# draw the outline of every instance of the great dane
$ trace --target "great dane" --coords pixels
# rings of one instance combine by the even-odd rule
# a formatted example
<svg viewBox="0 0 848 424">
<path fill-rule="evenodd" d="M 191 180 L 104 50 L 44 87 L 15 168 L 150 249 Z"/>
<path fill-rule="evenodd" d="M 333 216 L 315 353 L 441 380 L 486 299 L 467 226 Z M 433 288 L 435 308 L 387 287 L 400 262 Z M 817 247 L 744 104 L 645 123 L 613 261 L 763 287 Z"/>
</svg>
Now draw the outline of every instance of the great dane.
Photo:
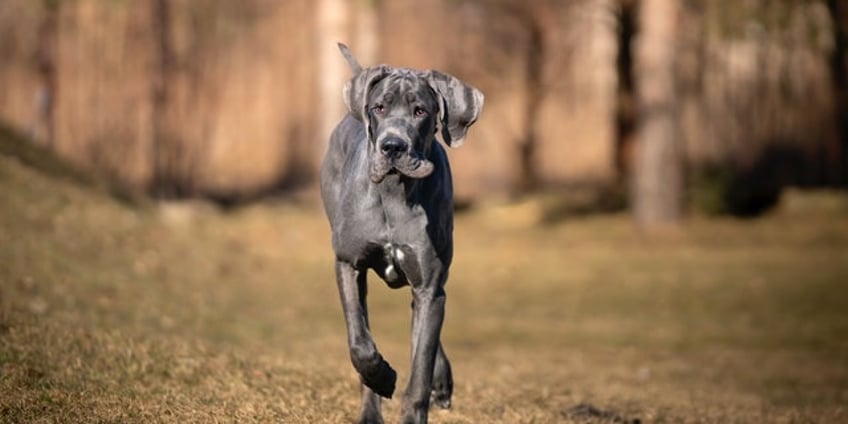
<svg viewBox="0 0 848 424">
<path fill-rule="evenodd" d="M 424 71 L 380 65 L 363 69 L 345 45 L 338 45 L 355 75 L 344 85 L 343 97 L 349 113 L 333 131 L 321 171 L 321 192 L 325 211 L 331 225 L 337 283 L 346 323 L 350 358 L 360 376 L 362 396 L 359 423 L 382 423 L 381 397 L 390 398 L 395 390 L 396 372 L 380 354 L 369 329 L 366 299 L 367 292 L 366 273 L 370 268 L 393 289 L 409 285 L 412 291 L 412 362 L 409 380 L 403 396 L 401 423 L 426 423 L 430 401 L 443 408 L 450 408 L 453 385 L 451 368 L 440 342 L 446 295 L 444 288 L 452 258 L 453 207 L 451 174 L 445 150 L 435 139 L 437 133 L 451 148 L 461 145 L 468 129 L 477 119 L 483 107 L 484 97 L 480 91 L 447 74 L 432 70 Z"/>
</svg>

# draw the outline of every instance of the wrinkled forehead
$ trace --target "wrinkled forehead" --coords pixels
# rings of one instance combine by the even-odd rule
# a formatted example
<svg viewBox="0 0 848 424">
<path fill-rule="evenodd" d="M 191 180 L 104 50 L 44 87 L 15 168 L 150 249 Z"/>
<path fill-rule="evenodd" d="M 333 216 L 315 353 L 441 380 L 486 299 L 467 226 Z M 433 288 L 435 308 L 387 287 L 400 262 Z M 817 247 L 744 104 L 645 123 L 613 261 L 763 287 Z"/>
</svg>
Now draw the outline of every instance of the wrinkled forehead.
<svg viewBox="0 0 848 424">
<path fill-rule="evenodd" d="M 383 101 L 404 100 L 408 103 L 417 101 L 432 104 L 437 103 L 436 94 L 427 81 L 421 76 L 419 72 L 411 69 L 402 68 L 398 68 L 376 83 L 369 92 L 368 99 L 369 103 L 379 100 Z"/>
</svg>

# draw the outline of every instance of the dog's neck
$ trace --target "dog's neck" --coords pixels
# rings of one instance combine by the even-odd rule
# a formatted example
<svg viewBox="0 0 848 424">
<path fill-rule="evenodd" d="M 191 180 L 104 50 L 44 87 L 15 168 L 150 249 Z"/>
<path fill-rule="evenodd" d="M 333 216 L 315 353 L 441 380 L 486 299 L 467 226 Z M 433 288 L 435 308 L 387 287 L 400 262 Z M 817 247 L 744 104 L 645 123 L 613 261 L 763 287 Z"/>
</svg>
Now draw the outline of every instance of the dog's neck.
<svg viewBox="0 0 848 424">
<path fill-rule="evenodd" d="M 395 171 L 389 174 L 378 184 L 374 185 L 384 205 L 393 201 L 403 199 L 407 205 L 417 203 L 417 198 L 418 188 L 423 180 L 405 176 Z"/>
</svg>

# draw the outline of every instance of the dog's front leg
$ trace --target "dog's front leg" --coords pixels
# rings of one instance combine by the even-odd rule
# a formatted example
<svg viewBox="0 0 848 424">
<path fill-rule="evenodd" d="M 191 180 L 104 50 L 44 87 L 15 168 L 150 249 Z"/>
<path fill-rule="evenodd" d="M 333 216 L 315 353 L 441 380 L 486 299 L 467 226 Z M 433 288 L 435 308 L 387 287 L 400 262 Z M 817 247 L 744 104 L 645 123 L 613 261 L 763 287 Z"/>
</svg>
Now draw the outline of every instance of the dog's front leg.
<svg viewBox="0 0 848 424">
<path fill-rule="evenodd" d="M 380 401 L 376 395 L 390 398 L 394 392 L 396 380 L 396 373 L 379 353 L 369 330 L 366 303 L 367 288 L 366 275 L 366 270 L 360 270 L 346 262 L 337 260 L 336 265 L 337 284 L 343 308 L 346 323 L 351 360 L 354 367 L 360 375 L 363 386 L 362 407 L 359 422 L 364 423 L 381 423 Z"/>
<path fill-rule="evenodd" d="M 427 422 L 428 411 L 432 385 L 434 368 L 444 314 L 446 297 L 440 281 L 432 286 L 413 287 L 412 361 L 411 374 L 403 401 L 402 423 L 413 423 L 418 424 Z"/>
</svg>

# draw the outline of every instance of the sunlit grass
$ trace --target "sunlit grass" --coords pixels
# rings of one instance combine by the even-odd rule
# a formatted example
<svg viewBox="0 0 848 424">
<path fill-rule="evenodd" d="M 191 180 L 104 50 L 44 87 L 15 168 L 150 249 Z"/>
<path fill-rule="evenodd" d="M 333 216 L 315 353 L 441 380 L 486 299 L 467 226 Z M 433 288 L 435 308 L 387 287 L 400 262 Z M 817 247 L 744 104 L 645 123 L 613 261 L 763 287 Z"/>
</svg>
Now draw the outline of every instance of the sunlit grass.
<svg viewBox="0 0 848 424">
<path fill-rule="evenodd" d="M 523 208 L 488 207 L 460 215 L 456 223 L 456 255 L 448 288 L 448 309 L 443 338 L 457 377 L 453 411 L 432 413 L 434 423 L 490 423 L 569 422 L 568 409 L 584 402 L 623 417 L 651 422 L 838 422 L 848 418 L 848 237 L 848 214 L 819 215 L 795 208 L 755 220 L 691 218 L 681 231 L 647 237 L 635 230 L 624 215 L 572 218 L 538 226 L 520 215 Z M 119 422 L 351 422 L 357 410 L 358 389 L 345 346 L 344 329 L 334 281 L 328 228 L 315 201 L 267 203 L 224 213 L 201 203 L 173 204 L 140 210 L 114 201 L 100 192 L 42 175 L 9 157 L 0 158 L 0 422 Z M 404 379 L 408 376 L 410 295 L 407 290 L 391 290 L 372 278 L 370 297 L 373 330 L 382 351 Z M 398 400 L 385 402 L 387 421 L 394 422 L 399 412 Z"/>
</svg>

